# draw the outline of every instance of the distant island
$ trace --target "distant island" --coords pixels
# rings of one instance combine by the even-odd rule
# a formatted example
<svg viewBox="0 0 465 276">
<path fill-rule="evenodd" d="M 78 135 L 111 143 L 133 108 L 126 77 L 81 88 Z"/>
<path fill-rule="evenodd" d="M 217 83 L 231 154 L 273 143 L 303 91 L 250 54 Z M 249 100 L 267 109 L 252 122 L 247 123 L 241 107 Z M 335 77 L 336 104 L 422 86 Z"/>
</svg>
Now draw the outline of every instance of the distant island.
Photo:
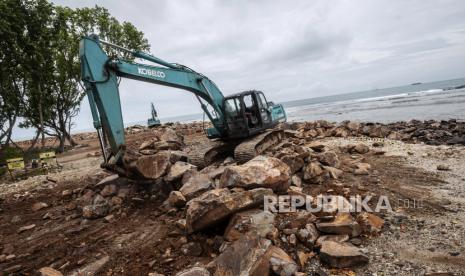
<svg viewBox="0 0 465 276">
<path fill-rule="evenodd" d="M 410 85 L 419 85 L 423 83 L 420 82 L 415 82 L 417 83 L 413 83 Z"/>
</svg>

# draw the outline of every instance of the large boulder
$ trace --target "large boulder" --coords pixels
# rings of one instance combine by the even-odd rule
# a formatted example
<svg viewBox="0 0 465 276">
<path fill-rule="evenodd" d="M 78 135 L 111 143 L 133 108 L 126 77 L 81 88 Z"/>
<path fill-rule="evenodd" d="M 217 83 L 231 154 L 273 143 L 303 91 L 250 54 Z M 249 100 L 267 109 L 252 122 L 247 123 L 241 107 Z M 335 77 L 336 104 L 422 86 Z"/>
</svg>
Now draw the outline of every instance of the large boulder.
<svg viewBox="0 0 465 276">
<path fill-rule="evenodd" d="M 137 173 L 143 177 L 149 179 L 156 179 L 166 174 L 171 165 L 170 160 L 171 155 L 169 151 L 162 151 L 152 155 L 146 155 L 139 157 L 135 164 Z"/>
<path fill-rule="evenodd" d="M 390 129 L 386 126 L 375 125 L 370 128 L 369 127 L 368 136 L 375 138 L 384 138 L 389 135 L 390 131 Z"/>
<path fill-rule="evenodd" d="M 319 154 L 317 157 L 320 162 L 325 165 L 338 168 L 340 164 L 339 158 L 338 157 L 336 153 L 332 151 L 329 151 Z"/>
<path fill-rule="evenodd" d="M 304 168 L 303 173 L 303 179 L 312 183 L 317 183 L 319 184 L 323 182 L 327 177 L 328 176 L 328 172 L 324 170 L 319 162 L 311 162 Z"/>
<path fill-rule="evenodd" d="M 220 178 L 224 171 L 226 167 L 225 166 L 221 166 L 211 165 L 209 166 L 204 168 L 199 172 L 207 174 L 213 179 L 217 179 Z"/>
<path fill-rule="evenodd" d="M 333 167 L 327 166 L 323 166 L 324 170 L 328 172 L 331 177 L 332 178 L 337 180 L 343 173 L 343 171 L 339 169 Z"/>
<path fill-rule="evenodd" d="M 369 146 L 366 145 L 362 143 L 360 143 L 356 145 L 355 146 L 353 150 L 355 152 L 360 154 L 364 154 L 369 152 L 370 150 Z"/>
<path fill-rule="evenodd" d="M 356 167 L 353 171 L 354 174 L 357 175 L 368 175 L 369 173 L 370 168 L 371 170 L 371 165 L 367 163 L 358 163 L 357 162 Z"/>
<path fill-rule="evenodd" d="M 182 187 L 181 187 L 179 191 L 185 196 L 187 200 L 189 200 L 201 194 L 206 191 L 210 190 L 214 188 L 214 184 L 211 178 L 206 174 L 202 173 L 198 173 L 196 172 L 186 180 Z"/>
<path fill-rule="evenodd" d="M 182 151 L 171 151 L 171 155 L 170 160 L 171 163 L 177 163 L 175 162 L 181 161 L 186 162 L 188 159 L 188 157 L 186 153 Z"/>
<path fill-rule="evenodd" d="M 233 216 L 228 225 L 225 231 L 224 238 L 229 241 L 237 240 L 242 236 L 252 231 L 256 232 L 260 236 L 265 238 L 269 233 L 273 232 L 274 228 L 275 215 L 273 213 L 259 209 L 254 209 L 237 213 Z"/>
<path fill-rule="evenodd" d="M 175 142 L 182 144 L 183 142 L 183 137 L 177 134 L 174 130 L 170 128 L 166 128 L 165 130 L 160 137 L 161 142 L 162 141 Z"/>
<path fill-rule="evenodd" d="M 347 145 L 345 148 L 347 152 L 352 153 L 364 154 L 369 152 L 370 150 L 369 146 L 363 143 L 357 143 L 359 144 L 355 144 Z"/>
<path fill-rule="evenodd" d="M 349 134 L 349 132 L 343 127 L 339 127 L 335 128 L 335 129 L 331 131 L 331 135 L 337 137 L 342 137 L 344 138 L 348 136 Z"/>
<path fill-rule="evenodd" d="M 376 215 L 371 213 L 363 212 L 359 214 L 358 214 L 356 219 L 357 221 L 360 225 L 363 233 L 370 234 L 377 234 L 381 231 L 384 224 L 384 220 Z"/>
<path fill-rule="evenodd" d="M 368 263 L 369 259 L 366 255 L 362 253 L 360 249 L 350 244 L 346 243 L 341 243 L 333 241 L 324 241 L 322 244 L 319 255 L 321 260 L 329 265 L 329 266 L 339 268 L 346 268 L 354 266 L 361 265 Z"/>
<path fill-rule="evenodd" d="M 310 147 L 313 151 L 318 152 L 322 152 L 324 150 L 325 146 L 324 144 L 318 141 L 313 141 L 305 146 Z"/>
<path fill-rule="evenodd" d="M 164 177 L 165 181 L 170 182 L 175 181 L 181 179 L 185 172 L 189 171 L 190 170 L 197 170 L 196 166 L 186 162 L 178 161 L 170 167 L 168 174 Z"/>
<path fill-rule="evenodd" d="M 360 123 L 356 122 L 353 122 L 351 121 L 347 123 L 346 126 L 348 130 L 356 132 L 360 129 Z"/>
<path fill-rule="evenodd" d="M 347 234 L 352 237 L 359 236 L 361 232 L 361 228 L 359 224 L 355 221 L 353 219 L 350 213 L 338 213 L 335 219 L 331 222 L 321 222 L 316 224 L 319 231 L 330 234 Z"/>
<path fill-rule="evenodd" d="M 153 147 L 153 142 L 154 144 L 155 140 L 149 140 L 142 142 L 142 143 L 139 147 L 139 151 L 143 150 L 150 149 Z"/>
<path fill-rule="evenodd" d="M 257 235 L 247 235 L 234 242 L 229 246 L 214 260 L 208 265 L 214 273 L 214 275 L 240 275 L 261 276 L 265 276 L 269 275 L 270 269 L 270 248 L 273 246 L 270 240 L 262 238 Z"/>
<path fill-rule="evenodd" d="M 220 187 L 239 187 L 247 189 L 260 188 L 269 188 L 275 191 L 286 191 L 290 184 L 290 169 L 288 165 L 277 158 L 264 156 L 258 156 L 242 165 L 236 166 L 230 166 L 225 169 L 220 179 Z"/>
<path fill-rule="evenodd" d="M 153 144 L 152 148 L 153 147 L 155 151 L 168 150 L 172 150 L 176 151 L 181 149 L 182 145 L 181 143 L 174 141 L 159 141 L 154 143 Z"/>
<path fill-rule="evenodd" d="M 318 231 L 313 223 L 307 223 L 304 228 L 298 230 L 297 235 L 297 239 L 298 237 L 299 241 L 306 245 L 307 247 L 312 248 L 314 245 L 319 236 L 319 232 Z"/>
<path fill-rule="evenodd" d="M 275 246 L 271 246 L 268 254 L 270 257 L 269 261 L 271 270 L 273 271 L 275 275 L 286 276 L 293 276 L 298 271 L 298 267 L 294 260 L 283 250 L 280 248 Z"/>
<path fill-rule="evenodd" d="M 323 242 L 328 241 L 332 241 L 336 242 L 341 243 L 349 241 L 349 235 L 345 234 L 341 235 L 325 235 L 319 236 L 315 243 L 315 246 L 320 247 L 321 247 Z"/>
<path fill-rule="evenodd" d="M 187 203 L 186 219 L 187 229 L 189 233 L 207 228 L 240 211 L 258 206 L 264 202 L 264 196 L 270 196 L 274 194 L 271 189 L 260 188 L 247 191 L 237 192 L 232 192 L 226 188 L 222 189 L 216 189 L 208 191 L 198 197 L 193 199 Z"/>
<path fill-rule="evenodd" d="M 168 201 L 169 205 L 175 207 L 181 208 L 182 207 L 186 204 L 186 199 L 182 193 L 178 191 L 173 191 L 169 194 Z"/>
<path fill-rule="evenodd" d="M 298 155 L 292 154 L 294 155 L 286 155 L 281 158 L 281 160 L 289 166 L 291 173 L 292 174 L 293 174 L 300 170 L 305 164 L 304 160 Z"/>
</svg>

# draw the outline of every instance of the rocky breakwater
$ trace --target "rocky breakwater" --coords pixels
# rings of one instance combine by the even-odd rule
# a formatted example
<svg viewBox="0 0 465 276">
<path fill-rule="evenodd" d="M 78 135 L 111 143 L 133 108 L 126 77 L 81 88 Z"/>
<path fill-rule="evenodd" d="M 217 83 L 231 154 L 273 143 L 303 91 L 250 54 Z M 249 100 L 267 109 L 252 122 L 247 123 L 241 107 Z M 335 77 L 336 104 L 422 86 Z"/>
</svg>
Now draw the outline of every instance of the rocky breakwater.
<svg viewBox="0 0 465 276">
<path fill-rule="evenodd" d="M 432 145 L 439 145 L 444 144 L 455 145 L 453 144 L 465 145 L 465 121 L 451 119 L 449 120 L 437 121 L 433 120 L 423 121 L 413 120 L 406 122 L 398 122 L 386 124 L 379 123 L 346 121 L 339 123 L 335 123 L 321 120 L 319 121 L 290 123 L 285 126 L 289 129 L 295 131 L 298 136 L 309 139 L 329 137 L 337 137 L 364 136 L 372 138 L 384 138 L 412 143 L 417 143 L 422 142 Z"/>
</svg>

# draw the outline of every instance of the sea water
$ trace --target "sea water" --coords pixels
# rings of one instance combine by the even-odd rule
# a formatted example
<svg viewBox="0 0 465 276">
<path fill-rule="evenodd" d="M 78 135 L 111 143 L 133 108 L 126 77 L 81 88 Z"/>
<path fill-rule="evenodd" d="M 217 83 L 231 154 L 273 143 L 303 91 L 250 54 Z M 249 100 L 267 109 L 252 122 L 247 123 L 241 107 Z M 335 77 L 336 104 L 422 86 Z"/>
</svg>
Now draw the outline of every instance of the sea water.
<svg viewBox="0 0 465 276">
<path fill-rule="evenodd" d="M 458 119 L 465 119 L 465 78 L 425 83 L 420 83 L 388 88 L 342 94 L 283 102 L 289 121 L 298 121 L 317 120 L 321 119 L 338 122 L 346 120 L 381 122 L 407 121 L 412 119 L 425 120 L 433 119 L 437 120 Z M 202 120 L 202 114 L 194 114 L 176 117 L 161 118 L 162 122 L 186 122 Z"/>
<path fill-rule="evenodd" d="M 333 96 L 322 97 L 284 103 L 289 121 L 299 121 L 323 119 L 333 121 L 353 120 L 360 121 L 385 122 L 405 121 L 413 119 L 424 120 L 434 119 L 436 120 L 459 119 L 465 119 L 465 79 L 450 80 L 403 86 L 337 95 Z"/>
</svg>

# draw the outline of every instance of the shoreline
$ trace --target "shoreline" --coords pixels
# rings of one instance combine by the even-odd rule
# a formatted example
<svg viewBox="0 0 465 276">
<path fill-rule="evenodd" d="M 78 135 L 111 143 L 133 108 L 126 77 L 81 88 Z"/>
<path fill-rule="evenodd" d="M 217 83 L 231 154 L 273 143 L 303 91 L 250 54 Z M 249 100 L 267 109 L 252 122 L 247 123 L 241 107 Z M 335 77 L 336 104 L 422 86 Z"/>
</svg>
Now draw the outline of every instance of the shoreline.
<svg viewBox="0 0 465 276">
<path fill-rule="evenodd" d="M 392 135 L 391 139 L 396 138 L 392 132 L 403 132 L 410 133 L 414 131 L 413 128 L 420 128 L 423 130 L 432 132 L 440 130 L 441 131 L 447 131 L 446 133 L 438 134 L 445 139 L 448 136 L 452 138 L 454 137 L 454 133 L 448 134 L 449 130 L 449 124 L 454 124 L 458 125 L 458 131 L 462 131 L 465 127 L 465 119 L 459 119 L 453 118 L 446 120 L 420 120 L 414 119 L 406 121 L 400 121 L 384 123 L 378 122 L 353 120 L 355 121 L 346 120 L 338 122 L 333 121 L 317 120 L 310 121 L 300 120 L 288 122 L 284 124 L 284 129 L 295 129 L 302 124 L 319 122 L 317 121 L 325 122 L 325 126 L 329 126 L 337 129 L 333 130 L 337 132 L 341 129 L 352 123 L 361 127 L 377 126 L 376 130 L 365 129 L 358 133 L 352 132 L 351 135 L 365 135 L 370 137 L 385 138 L 389 138 L 389 135 Z M 96 131 L 84 131 L 72 134 L 72 136 L 77 142 L 90 139 L 96 139 L 97 135 Z M 203 123 L 200 120 L 187 123 L 177 122 L 163 123 L 161 127 L 165 127 L 173 125 L 184 125 L 188 127 L 191 125 L 196 126 Z M 149 127 L 136 124 L 125 128 L 126 132 L 131 129 L 146 129 Z M 31 143 L 31 139 L 14 142 L 17 144 L 25 147 Z M 49 145 L 57 142 L 57 138 L 46 137 L 46 143 Z M 349 134 L 347 130 L 337 134 L 338 136 L 342 137 Z M 405 140 L 411 139 L 408 135 L 405 135 L 399 139 Z M 457 135 L 464 135 L 465 132 L 461 132 Z M 431 141 L 438 139 L 436 138 L 432 138 Z M 352 131 L 350 128 L 348 131 Z"/>
</svg>

